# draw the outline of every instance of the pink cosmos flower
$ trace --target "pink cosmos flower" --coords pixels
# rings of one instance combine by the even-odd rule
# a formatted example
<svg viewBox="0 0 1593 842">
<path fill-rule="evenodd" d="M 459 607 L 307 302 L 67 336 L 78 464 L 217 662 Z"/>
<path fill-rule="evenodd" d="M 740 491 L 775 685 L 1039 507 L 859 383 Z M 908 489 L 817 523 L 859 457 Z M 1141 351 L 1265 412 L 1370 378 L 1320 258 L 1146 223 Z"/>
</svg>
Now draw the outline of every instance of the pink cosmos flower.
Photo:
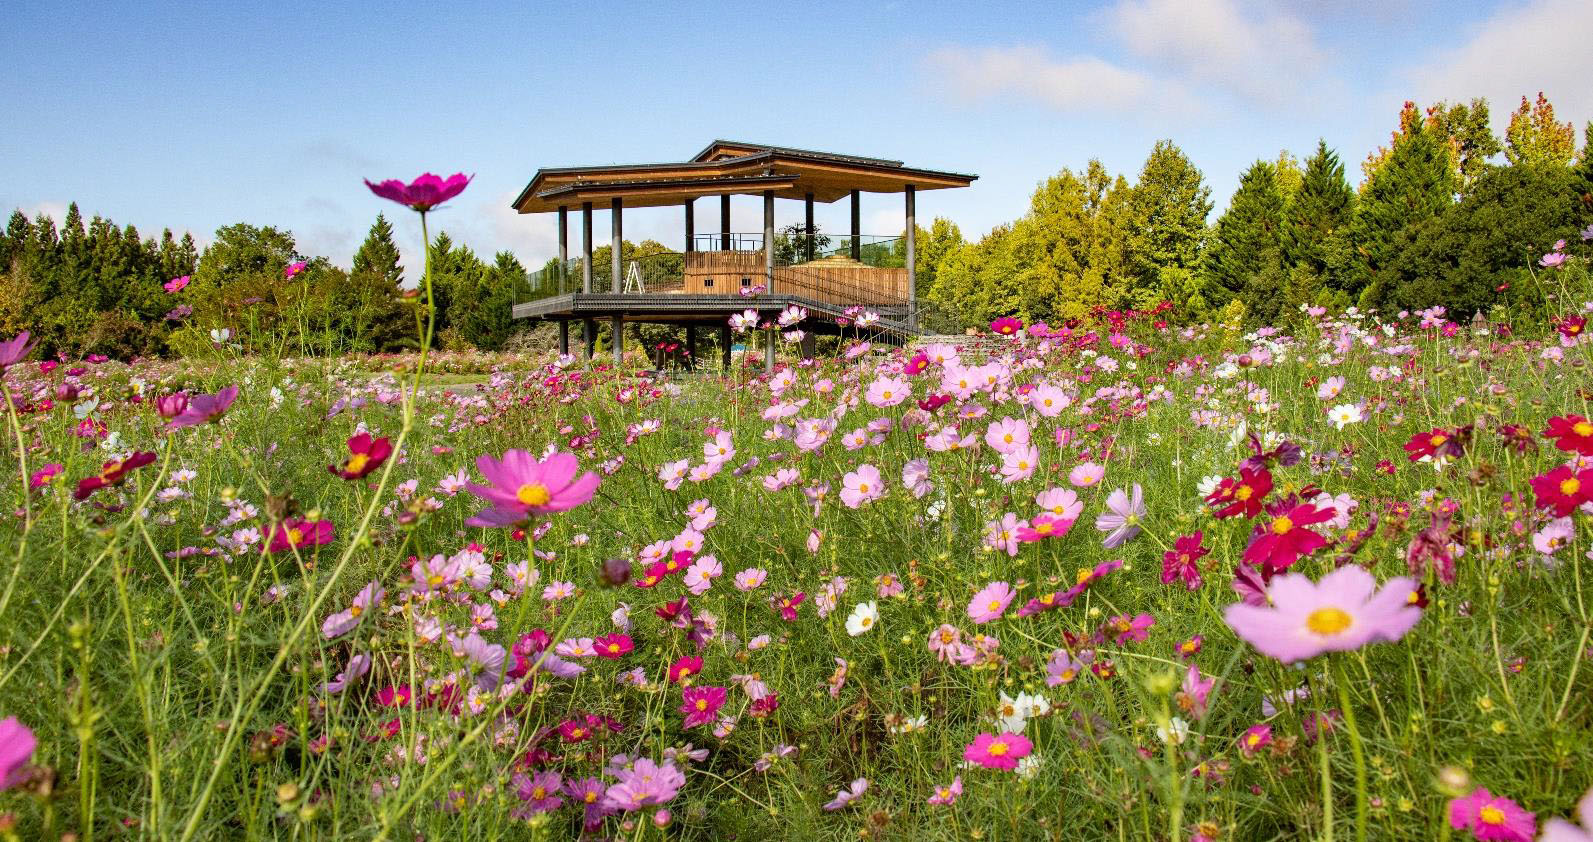
<svg viewBox="0 0 1593 842">
<path fill-rule="evenodd" d="M 408 184 L 392 178 L 375 184 L 365 179 L 366 186 L 376 195 L 407 206 L 416 211 L 424 213 L 459 195 L 468 185 L 472 177 L 458 172 L 446 179 L 427 172 Z"/>
<path fill-rule="evenodd" d="M 324 519 L 312 522 L 296 518 L 291 518 L 277 525 L 270 538 L 268 545 L 268 552 L 275 553 L 330 543 L 336 537 L 332 521 Z"/>
<path fill-rule="evenodd" d="M 0 791 L 12 788 L 25 779 L 24 769 L 34 753 L 37 743 L 34 733 L 15 717 L 9 717 L 0 722 Z"/>
<path fill-rule="evenodd" d="M 1469 829 L 1477 840 L 1504 840 L 1508 842 L 1532 842 L 1536 831 L 1535 815 L 1507 797 L 1493 795 L 1487 788 L 1479 788 L 1468 796 L 1451 800 L 1448 805 L 1448 813 L 1451 826 L 1456 829 Z"/>
<path fill-rule="evenodd" d="M 1039 459 L 1039 450 L 1032 445 L 1024 445 L 1011 452 L 1003 454 L 999 471 L 1003 478 L 1003 484 L 1009 484 L 1024 481 L 1032 477 L 1038 465 Z"/>
<path fill-rule="evenodd" d="M 713 722 L 719 710 L 725 703 L 727 696 L 726 688 L 715 686 L 691 686 L 683 689 L 683 703 L 679 709 L 686 716 L 682 727 L 691 728 Z"/>
<path fill-rule="evenodd" d="M 1146 513 L 1141 486 L 1137 483 L 1132 486 L 1132 497 L 1122 489 L 1115 490 L 1110 494 L 1106 503 L 1108 511 L 1097 516 L 1096 523 L 1097 530 L 1109 533 L 1103 540 L 1103 546 L 1115 549 L 1138 535 L 1141 531 L 1140 524 Z"/>
<path fill-rule="evenodd" d="M 169 280 L 163 284 L 163 288 L 169 293 L 175 294 L 187 286 L 191 280 L 191 276 L 185 275 Z"/>
<path fill-rule="evenodd" d="M 1083 511 L 1083 503 L 1075 492 L 1070 489 L 1062 488 L 1050 488 L 1038 494 L 1035 499 L 1036 505 L 1055 518 L 1070 521 L 1076 520 Z"/>
<path fill-rule="evenodd" d="M 987 523 L 983 545 L 998 551 L 1005 551 L 1011 557 L 1016 557 L 1019 551 L 1020 542 L 1017 535 L 1030 525 L 1025 521 L 1019 520 L 1015 513 L 1007 512 L 1001 519 Z"/>
<path fill-rule="evenodd" d="M 1372 642 L 1395 642 L 1404 636 L 1420 618 L 1422 610 L 1410 601 L 1417 584 L 1407 577 L 1395 577 L 1378 590 L 1373 574 L 1354 564 L 1332 571 L 1315 583 L 1302 574 L 1284 574 L 1274 578 L 1266 591 L 1272 605 L 1231 604 L 1225 610 L 1225 618 L 1236 634 L 1263 653 L 1288 664 L 1327 652 L 1352 650 Z"/>
<path fill-rule="evenodd" d="M 950 784 L 935 787 L 933 794 L 927 800 L 928 805 L 947 806 L 954 804 L 963 791 L 963 785 L 959 774 Z"/>
<path fill-rule="evenodd" d="M 862 796 L 869 789 L 869 781 L 865 778 L 858 778 L 851 782 L 848 787 L 842 788 L 832 800 L 823 805 L 823 809 L 827 811 L 839 810 Z"/>
<path fill-rule="evenodd" d="M 1163 566 L 1161 580 L 1163 584 L 1172 584 L 1181 580 L 1189 591 L 1198 589 L 1202 581 L 1198 560 L 1208 554 L 1210 550 L 1203 546 L 1203 531 L 1198 530 L 1192 534 L 1180 536 L 1175 540 L 1174 547 L 1164 553 Z"/>
<path fill-rule="evenodd" d="M 305 270 L 307 266 L 306 262 L 300 261 L 289 263 L 284 270 L 284 275 L 285 279 L 291 279 Z"/>
<path fill-rule="evenodd" d="M 1058 538 L 1066 535 L 1073 525 L 1075 520 L 1060 518 L 1047 513 L 1038 515 L 1027 524 L 1018 528 L 1015 535 L 1017 542 L 1033 542 L 1042 540 L 1046 538 Z"/>
<path fill-rule="evenodd" d="M 1075 486 L 1082 488 L 1093 487 L 1099 484 L 1104 476 L 1105 468 L 1093 462 L 1083 462 L 1071 469 L 1069 473 L 1069 482 Z"/>
<path fill-rule="evenodd" d="M 911 386 L 907 380 L 887 377 L 880 377 L 870 384 L 865 394 L 865 398 L 869 404 L 879 408 L 889 407 L 898 405 L 911 396 Z"/>
<path fill-rule="evenodd" d="M 221 389 L 213 395 L 197 395 L 188 400 L 184 409 L 167 423 L 166 430 L 170 431 L 193 426 L 218 419 L 228 410 L 238 396 L 239 388 L 235 385 Z"/>
<path fill-rule="evenodd" d="M 767 571 L 759 568 L 749 568 L 738 573 L 734 581 L 736 588 L 744 592 L 754 590 L 760 586 L 767 578 Z"/>
<path fill-rule="evenodd" d="M 964 756 L 965 760 L 987 768 L 1009 770 L 1015 769 L 1022 758 L 1027 756 L 1032 750 L 1032 743 L 1021 734 L 1006 732 L 999 735 L 980 733 L 973 742 L 965 746 Z"/>
<path fill-rule="evenodd" d="M 1015 592 L 1006 581 L 997 581 L 987 585 L 974 596 L 967 607 L 967 614 L 975 623 L 983 624 L 1001 617 L 1015 596 Z"/>
<path fill-rule="evenodd" d="M 984 437 L 985 442 L 999 453 L 1010 454 L 1026 447 L 1030 443 L 1031 433 L 1027 424 L 1020 419 L 1004 418 L 998 421 L 992 422 L 988 427 Z"/>
<path fill-rule="evenodd" d="M 1269 506 L 1269 513 L 1275 515 L 1270 521 L 1259 524 L 1253 532 L 1242 559 L 1248 564 L 1259 565 L 1269 573 L 1287 569 L 1301 557 L 1306 556 L 1327 545 L 1326 538 L 1306 527 L 1333 519 L 1336 513 L 1334 509 L 1320 509 L 1309 503 L 1285 508 L 1280 505 Z"/>
<path fill-rule="evenodd" d="M 1200 719 L 1205 717 L 1208 706 L 1208 698 L 1216 679 L 1202 676 L 1197 666 L 1191 663 L 1176 698 L 1179 707 L 1186 713 Z"/>
<path fill-rule="evenodd" d="M 48 463 L 39 470 L 34 472 L 30 475 L 29 488 L 35 491 L 49 484 L 52 478 L 61 474 L 64 470 L 63 464 L 55 463 Z"/>
<path fill-rule="evenodd" d="M 24 331 L 12 339 L 0 343 L 0 373 L 25 359 L 35 346 L 30 341 L 30 332 Z"/>
<path fill-rule="evenodd" d="M 628 767 L 622 767 L 613 771 L 618 782 L 606 789 L 602 803 L 613 810 L 635 811 L 643 807 L 660 805 L 673 799 L 685 783 L 685 775 L 668 759 L 662 764 L 657 764 L 649 758 L 639 758 Z"/>
<path fill-rule="evenodd" d="M 511 449 L 504 454 L 502 462 L 484 454 L 477 459 L 477 467 L 491 485 L 469 484 L 468 491 L 492 504 L 490 508 L 479 513 L 466 524 L 501 526 L 505 516 L 519 521 L 531 514 L 569 510 L 590 501 L 601 481 L 597 474 L 589 471 L 576 478 L 579 465 L 575 456 L 566 452 L 556 452 L 540 461 L 525 450 Z"/>
<path fill-rule="evenodd" d="M 1263 723 L 1252 726 L 1243 733 L 1239 739 L 1239 748 L 1245 756 L 1250 757 L 1272 743 L 1272 730 L 1270 725 Z"/>
<path fill-rule="evenodd" d="M 843 489 L 840 494 L 841 501 L 849 508 L 858 508 L 864 504 L 883 497 L 884 493 L 884 485 L 879 470 L 870 464 L 862 464 L 854 471 L 846 473 L 843 478 Z"/>
</svg>

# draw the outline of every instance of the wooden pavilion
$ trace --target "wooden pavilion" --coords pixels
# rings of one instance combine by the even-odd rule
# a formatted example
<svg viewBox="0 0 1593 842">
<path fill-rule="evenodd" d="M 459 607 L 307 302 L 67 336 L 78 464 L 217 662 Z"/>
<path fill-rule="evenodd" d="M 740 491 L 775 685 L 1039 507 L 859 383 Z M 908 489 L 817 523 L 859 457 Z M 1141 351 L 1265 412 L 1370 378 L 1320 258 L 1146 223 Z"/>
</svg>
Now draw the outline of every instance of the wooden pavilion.
<svg viewBox="0 0 1593 842">
<path fill-rule="evenodd" d="M 819 316 L 841 316 L 848 307 L 863 305 L 881 315 L 880 330 L 903 337 L 917 333 L 915 198 L 918 190 L 967 187 L 976 175 L 911 168 L 897 161 L 716 139 L 687 162 L 540 168 L 511 205 L 521 213 L 558 213 L 559 251 L 557 263 L 533 277 L 533 300 L 514 305 L 513 317 L 557 321 L 561 352 L 569 353 L 569 323 L 583 322 L 588 357 L 595 348 L 597 319 L 611 321 L 615 360 L 622 354 L 621 326 L 627 321 L 684 325 L 688 350 L 694 352 L 697 326 L 720 326 L 725 366 L 730 364 L 728 316 L 751 308 L 768 320 L 788 305 L 798 305 Z M 668 205 L 684 208 L 684 251 L 627 261 L 622 248 L 624 210 Z M 867 192 L 905 195 L 905 243 L 866 241 L 860 230 L 860 194 Z M 840 250 L 819 255 L 813 214 L 815 202 L 831 203 L 850 198 L 851 230 Z M 741 193 L 763 197 L 763 229 L 760 235 L 730 231 L 730 197 Z M 606 205 L 611 215 L 611 252 L 606 274 L 593 264 L 593 210 Z M 793 238 L 776 234 L 775 198 L 803 200 L 805 209 L 803 233 Z M 720 232 L 699 235 L 695 229 L 694 202 L 713 195 L 720 198 Z M 581 211 L 581 254 L 573 261 L 568 254 L 568 219 L 571 209 Z M 772 331 L 766 338 L 766 365 L 773 365 L 775 341 Z"/>
</svg>

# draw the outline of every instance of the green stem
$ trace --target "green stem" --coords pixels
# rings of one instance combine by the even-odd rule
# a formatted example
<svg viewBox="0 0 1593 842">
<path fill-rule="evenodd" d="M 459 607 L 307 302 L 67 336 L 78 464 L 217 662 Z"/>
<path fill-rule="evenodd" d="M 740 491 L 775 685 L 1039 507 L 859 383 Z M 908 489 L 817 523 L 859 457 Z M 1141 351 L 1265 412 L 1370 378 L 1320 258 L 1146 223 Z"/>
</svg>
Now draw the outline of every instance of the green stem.
<svg viewBox="0 0 1593 842">
<path fill-rule="evenodd" d="M 1367 773 L 1362 740 L 1357 726 L 1353 706 L 1348 692 L 1346 677 L 1341 662 L 1335 657 L 1333 661 L 1334 675 L 1334 682 L 1337 688 L 1341 709 L 1349 735 L 1355 767 L 1356 795 L 1356 842 L 1366 842 L 1367 808 Z M 1319 740 L 1323 736 L 1319 728 Z"/>
</svg>

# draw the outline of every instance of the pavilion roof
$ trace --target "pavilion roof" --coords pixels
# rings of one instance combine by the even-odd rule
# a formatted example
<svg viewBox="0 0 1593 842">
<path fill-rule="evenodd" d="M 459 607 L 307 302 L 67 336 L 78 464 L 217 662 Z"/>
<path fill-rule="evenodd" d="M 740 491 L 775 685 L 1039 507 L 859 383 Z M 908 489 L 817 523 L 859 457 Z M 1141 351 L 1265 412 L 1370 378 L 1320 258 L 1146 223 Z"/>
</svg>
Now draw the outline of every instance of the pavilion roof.
<svg viewBox="0 0 1593 842">
<path fill-rule="evenodd" d="M 540 169 L 511 205 L 522 213 L 543 212 L 621 198 L 626 207 L 674 205 L 690 198 L 715 195 L 758 193 L 771 189 L 780 198 L 801 199 L 811 193 L 816 201 L 833 202 L 855 190 L 867 192 L 901 192 L 910 185 L 919 190 L 965 187 L 976 179 L 976 175 L 906 167 L 899 161 L 716 139 L 689 161 L 645 164 L 618 164 Z"/>
</svg>

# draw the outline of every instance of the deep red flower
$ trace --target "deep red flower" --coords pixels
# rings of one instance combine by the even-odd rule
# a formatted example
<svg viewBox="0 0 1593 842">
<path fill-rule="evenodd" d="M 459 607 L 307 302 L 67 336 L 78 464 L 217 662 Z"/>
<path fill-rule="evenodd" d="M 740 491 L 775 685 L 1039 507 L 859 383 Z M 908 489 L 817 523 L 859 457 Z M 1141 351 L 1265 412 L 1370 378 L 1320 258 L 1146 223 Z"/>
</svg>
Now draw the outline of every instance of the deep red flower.
<svg viewBox="0 0 1593 842">
<path fill-rule="evenodd" d="M 674 684 L 693 676 L 701 673 L 704 661 L 698 656 L 684 656 L 673 663 L 669 668 L 667 674 L 668 680 Z"/>
<path fill-rule="evenodd" d="M 1337 514 L 1333 508 L 1320 509 L 1309 503 L 1291 506 L 1277 505 L 1269 513 L 1273 515 L 1271 521 L 1258 525 L 1252 534 L 1251 541 L 1242 558 L 1247 564 L 1260 565 L 1268 576 L 1289 567 L 1300 558 L 1314 552 L 1327 544 L 1326 539 L 1306 526 L 1331 520 Z"/>
<path fill-rule="evenodd" d="M 1196 590 L 1202 581 L 1198 560 L 1210 552 L 1202 545 L 1203 532 L 1198 530 L 1192 534 L 1180 536 L 1175 542 L 1173 549 L 1164 553 L 1164 561 L 1161 580 L 1163 584 L 1170 584 L 1182 580 L 1188 590 Z"/>
<path fill-rule="evenodd" d="M 1548 438 L 1555 439 L 1555 446 L 1560 450 L 1579 454 L 1585 456 L 1593 456 L 1593 422 L 1579 415 L 1570 414 L 1551 418 L 1543 435 Z"/>
<path fill-rule="evenodd" d="M 1536 497 L 1536 506 L 1550 510 L 1555 517 L 1566 517 L 1583 504 L 1593 499 L 1593 468 L 1575 472 L 1567 465 L 1562 464 L 1551 471 L 1533 478 L 1529 481 Z"/>
<path fill-rule="evenodd" d="M 1402 448 L 1408 453 L 1409 461 L 1415 462 L 1425 458 L 1434 458 L 1444 455 L 1449 455 L 1454 434 L 1450 431 L 1438 427 L 1427 432 L 1414 434 L 1411 438 Z"/>
<path fill-rule="evenodd" d="M 473 177 L 458 172 L 446 179 L 427 172 L 408 184 L 394 178 L 373 184 L 368 178 L 365 183 L 374 194 L 407 206 L 419 212 L 426 212 L 462 193 Z"/>
<path fill-rule="evenodd" d="M 1205 498 L 1207 503 L 1216 508 L 1213 515 L 1219 519 L 1242 515 L 1247 518 L 1254 517 L 1262 511 L 1264 500 L 1273 488 L 1273 481 L 1269 471 L 1264 468 L 1242 467 L 1239 478 L 1224 478 L 1216 490 Z"/>
<path fill-rule="evenodd" d="M 1556 326 L 1559 333 L 1568 339 L 1575 339 L 1586 329 L 1587 319 L 1579 315 L 1573 315 L 1557 320 Z"/>
<path fill-rule="evenodd" d="M 103 464 L 101 471 L 98 475 L 80 480 L 74 493 L 74 498 L 80 501 L 85 499 L 95 491 L 101 488 L 118 486 L 124 481 L 127 474 L 134 469 L 150 464 L 156 460 L 155 452 L 136 452 L 125 459 L 108 461 Z"/>
<path fill-rule="evenodd" d="M 387 437 L 373 439 L 368 433 L 362 432 L 346 440 L 350 455 L 341 467 L 336 465 L 329 465 L 328 470 L 335 475 L 346 480 L 358 479 L 366 476 L 382 465 L 392 452 L 392 445 Z"/>
</svg>

